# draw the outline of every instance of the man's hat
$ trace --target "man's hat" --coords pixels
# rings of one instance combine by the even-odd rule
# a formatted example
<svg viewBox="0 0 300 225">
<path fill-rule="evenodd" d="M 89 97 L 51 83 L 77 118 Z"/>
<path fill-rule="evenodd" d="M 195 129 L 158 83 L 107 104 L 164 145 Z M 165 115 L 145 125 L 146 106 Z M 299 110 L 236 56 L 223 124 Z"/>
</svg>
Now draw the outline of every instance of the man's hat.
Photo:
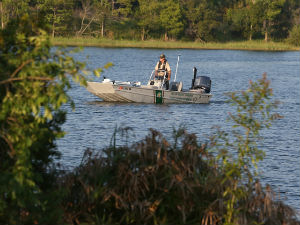
<svg viewBox="0 0 300 225">
<path fill-rule="evenodd" d="M 160 58 L 165 58 L 165 56 L 166 55 L 162 54 L 161 53 Z"/>
</svg>

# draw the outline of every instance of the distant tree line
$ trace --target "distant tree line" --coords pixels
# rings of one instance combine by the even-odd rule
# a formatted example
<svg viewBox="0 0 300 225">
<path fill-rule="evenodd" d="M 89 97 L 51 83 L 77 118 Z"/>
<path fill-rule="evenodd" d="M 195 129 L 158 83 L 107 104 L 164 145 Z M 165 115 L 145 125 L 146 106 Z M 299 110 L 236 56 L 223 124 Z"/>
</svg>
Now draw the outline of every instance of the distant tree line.
<svg viewBox="0 0 300 225">
<path fill-rule="evenodd" d="M 30 15 L 39 20 L 45 20 L 49 26 L 49 33 L 52 37 L 59 36 L 85 36 L 102 37 L 116 39 L 125 39 L 144 40 L 151 39 L 197 41 L 206 42 L 214 41 L 245 40 L 259 39 L 280 41 L 288 38 L 297 40 L 300 29 L 300 0 L 294 0 L 21 0 L 0 0 L 1 28 L 3 29 L 11 18 L 17 17 L 25 13 Z"/>
</svg>

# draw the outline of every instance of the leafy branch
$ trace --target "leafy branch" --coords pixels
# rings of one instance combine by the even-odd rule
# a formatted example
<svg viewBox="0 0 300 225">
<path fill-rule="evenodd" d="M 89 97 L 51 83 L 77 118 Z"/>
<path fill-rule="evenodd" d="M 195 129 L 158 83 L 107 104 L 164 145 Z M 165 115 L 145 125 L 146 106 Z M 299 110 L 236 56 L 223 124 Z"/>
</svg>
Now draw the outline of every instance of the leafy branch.
<svg viewBox="0 0 300 225">
<path fill-rule="evenodd" d="M 220 166 L 220 170 L 224 171 L 224 177 L 222 183 L 225 187 L 225 191 L 223 195 L 227 200 L 227 209 L 226 224 L 232 224 L 236 223 L 235 219 L 240 212 L 237 207 L 237 203 L 246 197 L 248 192 L 251 188 L 255 178 L 258 173 L 258 162 L 264 160 L 265 152 L 258 148 L 257 142 L 261 140 L 260 131 L 271 126 L 271 122 L 282 117 L 277 113 L 273 113 L 274 108 L 279 104 L 271 98 L 273 94 L 268 80 L 266 74 L 263 74 L 262 78 L 255 82 L 250 81 L 250 85 L 249 89 L 245 91 L 227 94 L 230 98 L 229 103 L 236 108 L 236 114 L 229 113 L 229 121 L 233 122 L 232 129 L 232 135 L 224 131 L 218 130 L 217 134 L 213 139 L 213 151 L 216 151 Z"/>
</svg>

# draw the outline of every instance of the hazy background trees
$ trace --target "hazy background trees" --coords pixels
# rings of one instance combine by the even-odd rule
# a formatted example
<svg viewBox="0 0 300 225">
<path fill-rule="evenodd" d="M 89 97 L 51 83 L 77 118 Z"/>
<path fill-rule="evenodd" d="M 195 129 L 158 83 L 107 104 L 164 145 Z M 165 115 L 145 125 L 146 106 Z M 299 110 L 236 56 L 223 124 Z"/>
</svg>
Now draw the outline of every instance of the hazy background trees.
<svg viewBox="0 0 300 225">
<path fill-rule="evenodd" d="M 45 19 L 50 27 L 49 33 L 52 37 L 59 36 L 84 36 L 103 37 L 115 39 L 126 39 L 145 40 L 149 39 L 202 41 L 206 42 L 213 41 L 246 40 L 259 39 L 281 41 L 289 37 L 297 40 L 295 31 L 300 25 L 300 3 L 296 0 L 228 0 L 224 1 L 218 0 L 152 0 L 36 0 L 3 0 L 0 2 L 1 22 L 2 30 L 10 18 L 17 18 L 20 14 L 27 13 L 39 19 Z"/>
</svg>

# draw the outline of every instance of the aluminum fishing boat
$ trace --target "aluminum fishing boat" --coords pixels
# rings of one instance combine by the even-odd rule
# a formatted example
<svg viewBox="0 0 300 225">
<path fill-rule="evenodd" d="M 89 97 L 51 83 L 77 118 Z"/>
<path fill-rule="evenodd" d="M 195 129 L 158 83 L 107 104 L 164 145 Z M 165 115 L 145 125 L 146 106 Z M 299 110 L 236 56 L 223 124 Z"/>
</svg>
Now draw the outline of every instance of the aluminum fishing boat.
<svg viewBox="0 0 300 225">
<path fill-rule="evenodd" d="M 197 76 L 197 70 L 194 66 L 194 76 L 192 80 L 192 85 L 190 89 L 184 91 L 182 82 L 176 82 L 176 77 L 178 65 L 178 61 L 174 81 L 170 82 L 168 90 L 166 87 L 166 76 L 159 77 L 154 75 L 154 71 L 153 70 L 146 85 L 142 85 L 141 82 L 126 82 L 111 80 L 106 78 L 101 82 L 87 82 L 87 90 L 98 97 L 107 102 L 126 102 L 147 103 L 162 104 L 185 103 L 192 103 L 199 104 L 201 103 L 208 104 L 212 96 L 210 92 L 211 90 L 211 79 L 206 76 Z"/>
</svg>

